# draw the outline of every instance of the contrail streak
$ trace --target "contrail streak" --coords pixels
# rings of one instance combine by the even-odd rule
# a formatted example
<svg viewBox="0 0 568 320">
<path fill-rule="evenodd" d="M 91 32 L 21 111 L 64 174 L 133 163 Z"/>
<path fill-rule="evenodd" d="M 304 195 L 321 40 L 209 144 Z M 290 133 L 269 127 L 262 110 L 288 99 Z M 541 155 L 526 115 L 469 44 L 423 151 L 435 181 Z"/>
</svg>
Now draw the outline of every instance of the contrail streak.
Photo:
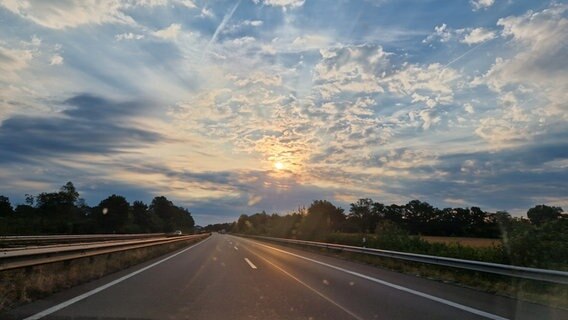
<svg viewBox="0 0 568 320">
<path fill-rule="evenodd" d="M 233 7 L 223 18 L 221 22 L 215 31 L 207 46 L 205 51 L 204 54 L 208 52 L 210 47 L 216 40 L 219 34 L 224 28 L 240 4 L 242 0 L 239 0 Z"/>
<path fill-rule="evenodd" d="M 452 64 L 460 60 L 467 55 L 478 48 L 482 46 L 489 41 L 485 41 L 475 46 L 464 53 L 451 61 L 444 66 L 444 68 L 446 68 Z"/>
</svg>

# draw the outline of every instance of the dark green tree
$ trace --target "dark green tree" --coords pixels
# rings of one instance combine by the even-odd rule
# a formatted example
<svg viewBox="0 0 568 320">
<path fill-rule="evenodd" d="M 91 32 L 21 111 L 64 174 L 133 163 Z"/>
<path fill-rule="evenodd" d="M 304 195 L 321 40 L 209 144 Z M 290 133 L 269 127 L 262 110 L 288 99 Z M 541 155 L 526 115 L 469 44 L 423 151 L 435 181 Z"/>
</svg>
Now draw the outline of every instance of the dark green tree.
<svg viewBox="0 0 568 320">
<path fill-rule="evenodd" d="M 132 213 L 135 225 L 139 228 L 139 232 L 159 232 L 163 230 L 163 221 L 154 212 L 150 211 L 148 205 L 147 205 L 141 201 L 134 201 L 132 205 Z"/>
<path fill-rule="evenodd" d="M 418 200 L 411 200 L 405 207 L 405 213 L 404 217 L 406 226 L 411 234 L 415 234 L 424 233 L 424 231 L 427 231 L 427 226 L 428 222 L 435 218 L 435 216 L 437 213 L 435 208 L 426 202 L 422 202 Z"/>
<path fill-rule="evenodd" d="M 35 200 L 35 205 L 40 216 L 41 227 L 44 233 L 59 233 L 63 234 L 74 233 L 75 222 L 80 219 L 80 212 L 75 204 L 79 198 L 79 194 L 71 182 L 67 182 L 67 184 L 61 187 L 59 192 L 45 192 L 38 195 Z"/>
<path fill-rule="evenodd" d="M 550 206 L 544 205 L 538 205 L 532 208 L 527 211 L 527 216 L 531 222 L 535 225 L 540 225 L 548 221 L 556 220 L 561 217 L 563 210 L 561 207 Z"/>
<path fill-rule="evenodd" d="M 65 185 L 61 187 L 59 193 L 63 200 L 67 203 L 72 204 L 76 204 L 76 203 L 79 199 L 79 194 L 72 182 L 68 181 Z"/>
<path fill-rule="evenodd" d="M 100 202 L 98 206 L 94 208 L 94 214 L 100 231 L 104 233 L 120 233 L 126 231 L 129 220 L 129 202 L 122 196 L 113 194 Z"/>
<path fill-rule="evenodd" d="M 384 215 L 385 219 L 393 222 L 398 225 L 400 225 L 403 223 L 404 207 L 405 206 L 400 206 L 395 204 L 391 204 L 391 205 L 385 207 L 384 210 L 385 211 Z"/>
<path fill-rule="evenodd" d="M 243 233 L 249 233 L 249 229 L 250 223 L 248 220 L 248 215 L 244 214 L 242 214 L 237 221 L 236 225 L 235 226 L 234 232 Z"/>
<path fill-rule="evenodd" d="M 307 210 L 307 214 L 303 218 L 300 224 L 299 231 L 300 236 L 307 239 L 321 239 L 331 232 L 338 231 L 345 220 L 344 210 L 335 206 L 327 200 L 315 200 Z"/>
<path fill-rule="evenodd" d="M 359 199 L 356 203 L 352 203 L 350 209 L 349 213 L 348 218 L 358 224 L 361 232 L 370 233 L 374 232 L 377 225 L 379 221 L 379 217 L 376 211 L 372 210 L 373 204 L 372 199 L 364 198 L 366 199 Z"/>
<path fill-rule="evenodd" d="M 14 211 L 12 206 L 8 197 L 1 195 L 0 196 L 0 217 L 9 217 L 13 215 Z"/>
<path fill-rule="evenodd" d="M 153 199 L 151 204 L 149 210 L 160 218 L 163 223 L 163 232 L 171 232 L 176 230 L 180 230 L 184 232 L 192 232 L 195 223 L 191 214 L 187 209 L 175 206 L 170 200 L 163 196 L 158 196 Z"/>
</svg>

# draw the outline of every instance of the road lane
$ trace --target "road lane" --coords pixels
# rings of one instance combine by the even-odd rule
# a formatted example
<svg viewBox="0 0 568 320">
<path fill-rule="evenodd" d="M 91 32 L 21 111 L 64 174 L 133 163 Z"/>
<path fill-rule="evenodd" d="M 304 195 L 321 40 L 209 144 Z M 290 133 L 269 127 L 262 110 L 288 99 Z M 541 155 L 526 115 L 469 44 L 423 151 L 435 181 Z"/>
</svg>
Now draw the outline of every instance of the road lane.
<svg viewBox="0 0 568 320">
<path fill-rule="evenodd" d="M 285 246 L 248 239 L 242 238 L 241 248 L 250 250 L 281 266 L 337 301 L 359 311 L 364 318 L 407 319 L 414 317 L 440 319 L 447 318 L 462 319 L 471 317 L 476 318 L 473 314 L 465 315 L 455 314 L 450 306 L 445 306 L 427 299 L 382 285 L 357 277 L 353 277 L 343 272 L 336 270 L 280 252 L 283 251 L 319 261 L 373 278 L 388 282 L 395 286 L 400 286 L 495 315 L 511 319 L 568 319 L 567 311 L 482 292 L 413 276 L 397 273 L 358 263 L 348 261 Z M 268 249 L 270 246 L 278 250 Z"/>
<path fill-rule="evenodd" d="M 311 289 L 326 297 L 335 304 L 339 305 L 356 313 L 358 318 L 369 319 L 411 319 L 419 317 L 423 319 L 505 319 L 497 315 L 478 310 L 464 311 L 448 305 L 434 302 L 381 285 L 372 282 L 353 275 L 287 254 L 282 252 L 289 252 L 287 248 L 275 250 L 267 250 L 267 246 L 256 241 L 243 240 L 242 248 L 249 250 L 257 256 L 296 278 Z M 304 252 L 298 256 L 304 256 Z"/>
<path fill-rule="evenodd" d="M 416 290 L 506 318 L 567 318 L 567 312 L 482 293 L 476 291 L 396 273 L 291 248 L 232 236 L 215 234 L 206 242 L 54 313 L 43 319 L 79 319 L 83 318 L 108 319 L 358 319 L 481 319 L 485 317 L 373 282 L 290 254 L 298 255 Z M 59 303 L 65 297 L 71 298 L 93 288 L 93 284 L 86 284 L 15 310 L 5 315 L 0 315 L 2 319 L 20 319 Z M 114 280 L 118 276 L 109 276 L 95 282 L 102 284 Z M 123 271 L 122 275 L 136 271 L 139 267 Z"/>
</svg>

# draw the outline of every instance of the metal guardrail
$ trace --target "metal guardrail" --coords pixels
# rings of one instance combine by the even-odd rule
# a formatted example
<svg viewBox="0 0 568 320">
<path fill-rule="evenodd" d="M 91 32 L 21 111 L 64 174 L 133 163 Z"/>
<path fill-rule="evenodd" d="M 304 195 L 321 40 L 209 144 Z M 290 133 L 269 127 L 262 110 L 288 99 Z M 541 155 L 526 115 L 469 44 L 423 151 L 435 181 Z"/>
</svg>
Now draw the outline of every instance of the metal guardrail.
<svg viewBox="0 0 568 320">
<path fill-rule="evenodd" d="M 247 236 L 247 237 L 285 243 L 297 244 L 300 245 L 345 251 L 403 260 L 444 266 L 477 271 L 503 275 L 512 277 L 543 281 L 562 284 L 568 284 L 568 272 L 555 270 L 541 269 L 501 264 L 471 260 L 467 260 L 445 257 L 426 255 L 385 250 L 353 246 L 311 241 L 278 238 L 259 236 Z"/>
<path fill-rule="evenodd" d="M 75 245 L 42 247 L 36 247 L 28 249 L 24 248 L 17 250 L 8 250 L 0 251 L 0 271 L 21 268 L 50 263 L 58 262 L 99 255 L 141 248 L 166 244 L 183 241 L 200 239 L 209 236 L 209 234 L 201 234 L 199 235 L 194 235 L 171 237 L 164 237 L 156 239 L 121 240 L 96 243 L 83 243 Z"/>
<path fill-rule="evenodd" d="M 162 233 L 152 233 L 150 234 L 98 234 L 76 235 L 50 235 L 28 236 L 0 236 L 0 248 L 13 247 L 18 247 L 34 245 L 61 244 L 66 243 L 89 242 L 134 239 L 165 237 L 168 234 Z"/>
</svg>

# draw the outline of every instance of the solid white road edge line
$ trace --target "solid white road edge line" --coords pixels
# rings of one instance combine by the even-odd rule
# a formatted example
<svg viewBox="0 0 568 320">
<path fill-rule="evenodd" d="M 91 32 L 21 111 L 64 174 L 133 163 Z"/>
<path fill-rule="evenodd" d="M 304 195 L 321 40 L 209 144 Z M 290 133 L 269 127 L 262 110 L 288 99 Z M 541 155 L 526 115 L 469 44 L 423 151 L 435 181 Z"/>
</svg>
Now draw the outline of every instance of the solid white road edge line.
<svg viewBox="0 0 568 320">
<path fill-rule="evenodd" d="M 509 320 L 503 317 L 470 307 L 454 302 L 428 294 L 395 284 L 352 271 L 309 258 L 293 253 L 270 246 L 246 238 L 246 240 L 267 248 L 299 258 L 318 264 L 340 271 L 365 279 L 377 283 L 402 291 L 428 299 L 434 301 L 468 312 L 490 319 L 499 320 Z"/>
<path fill-rule="evenodd" d="M 205 242 L 211 238 L 211 236 L 200 242 L 185 249 L 154 263 L 106 284 L 59 304 L 40 312 L 30 316 L 23 320 L 33 320 L 40 319 L 46 316 L 56 312 L 71 305 L 108 288 L 117 284 L 134 276 L 151 268 L 164 262 L 189 250 Z"/>
<path fill-rule="evenodd" d="M 257 268 L 248 258 L 244 258 L 244 259 L 252 269 L 257 269 Z"/>
</svg>

